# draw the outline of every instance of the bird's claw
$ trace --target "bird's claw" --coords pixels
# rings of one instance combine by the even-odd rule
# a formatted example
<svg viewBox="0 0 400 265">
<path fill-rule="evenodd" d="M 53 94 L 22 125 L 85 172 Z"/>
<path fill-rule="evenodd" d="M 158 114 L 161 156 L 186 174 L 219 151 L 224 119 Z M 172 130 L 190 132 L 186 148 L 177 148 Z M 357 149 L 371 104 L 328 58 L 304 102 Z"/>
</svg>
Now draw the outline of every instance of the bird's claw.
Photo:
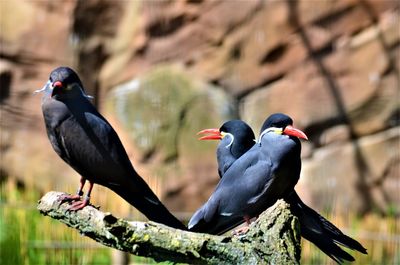
<svg viewBox="0 0 400 265">
<path fill-rule="evenodd" d="M 89 205 L 90 199 L 90 197 L 86 196 L 85 197 L 83 200 L 81 200 L 73 202 L 69 208 L 68 207 L 68 211 L 77 211 L 82 209 L 88 205 Z"/>
<path fill-rule="evenodd" d="M 77 193 L 79 194 L 71 195 L 63 195 L 59 197 L 59 201 L 62 203 L 67 202 L 72 202 L 68 209 L 68 211 L 76 211 L 82 209 L 86 206 L 89 205 L 90 198 L 86 196 L 82 201 L 81 199 L 81 195 L 84 195 L 81 193 Z"/>
<path fill-rule="evenodd" d="M 76 194 L 74 195 L 63 195 L 59 197 L 59 201 L 62 203 L 71 201 L 75 201 L 80 200 L 81 196 L 80 198 L 80 195 Z"/>
<path fill-rule="evenodd" d="M 89 205 L 89 202 L 87 200 L 84 200 L 80 201 L 76 201 L 73 203 L 71 205 L 68 209 L 70 211 L 77 211 L 82 209 L 88 205 Z"/>
<path fill-rule="evenodd" d="M 242 236 L 246 234 L 249 230 L 249 226 L 245 226 L 241 227 L 237 229 L 232 232 L 232 235 L 238 236 Z"/>
</svg>

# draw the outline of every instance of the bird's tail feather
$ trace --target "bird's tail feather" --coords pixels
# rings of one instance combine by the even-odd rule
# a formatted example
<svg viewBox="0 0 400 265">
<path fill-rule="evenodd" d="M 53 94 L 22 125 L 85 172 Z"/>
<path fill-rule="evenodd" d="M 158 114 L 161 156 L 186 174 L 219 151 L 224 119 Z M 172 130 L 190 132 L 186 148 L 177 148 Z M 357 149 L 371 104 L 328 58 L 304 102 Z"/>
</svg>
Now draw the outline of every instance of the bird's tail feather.
<svg viewBox="0 0 400 265">
<path fill-rule="evenodd" d="M 141 194 L 136 194 L 125 187 L 118 186 L 120 187 L 113 187 L 113 191 L 115 192 L 130 204 L 133 206 L 143 214 L 150 220 L 159 223 L 178 229 L 187 230 L 186 226 L 175 217 L 159 200 L 153 192 L 149 188 L 149 191 L 145 191 L 147 195 L 150 191 L 152 195 L 150 199 L 146 197 Z"/>
<path fill-rule="evenodd" d="M 367 254 L 367 250 L 357 241 L 350 237 L 344 234 L 335 226 L 322 216 L 302 202 L 296 192 L 294 192 L 286 199 L 290 205 L 293 212 L 299 219 L 301 230 L 301 235 L 314 244 L 321 250 L 337 262 L 340 263 L 344 260 L 349 261 L 354 261 L 353 257 L 341 248 L 338 244 L 365 254 Z"/>
</svg>

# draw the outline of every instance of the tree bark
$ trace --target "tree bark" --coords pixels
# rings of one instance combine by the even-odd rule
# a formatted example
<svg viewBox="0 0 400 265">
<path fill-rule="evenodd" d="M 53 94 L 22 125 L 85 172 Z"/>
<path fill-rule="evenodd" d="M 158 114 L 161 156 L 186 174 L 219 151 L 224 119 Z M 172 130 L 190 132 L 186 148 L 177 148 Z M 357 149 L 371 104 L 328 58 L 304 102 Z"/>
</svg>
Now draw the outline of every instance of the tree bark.
<svg viewBox="0 0 400 265">
<path fill-rule="evenodd" d="M 299 264 L 301 250 L 300 245 L 301 240 L 299 223 L 296 217 L 291 214 L 289 205 L 282 200 L 278 200 L 273 206 L 260 215 L 258 219 L 250 225 L 249 231 L 243 236 L 219 236 L 178 230 L 153 222 L 143 222 L 129 221 L 115 217 L 110 213 L 104 213 L 92 206 L 87 206 L 83 209 L 78 211 L 68 211 L 68 203 L 60 203 L 59 197 L 66 193 L 51 191 L 44 195 L 38 203 L 38 209 L 42 214 L 58 220 L 66 225 L 76 229 L 83 235 L 87 236 L 104 245 L 139 256 L 150 257 L 157 261 L 169 261 L 181 263 L 200 264 Z"/>
</svg>

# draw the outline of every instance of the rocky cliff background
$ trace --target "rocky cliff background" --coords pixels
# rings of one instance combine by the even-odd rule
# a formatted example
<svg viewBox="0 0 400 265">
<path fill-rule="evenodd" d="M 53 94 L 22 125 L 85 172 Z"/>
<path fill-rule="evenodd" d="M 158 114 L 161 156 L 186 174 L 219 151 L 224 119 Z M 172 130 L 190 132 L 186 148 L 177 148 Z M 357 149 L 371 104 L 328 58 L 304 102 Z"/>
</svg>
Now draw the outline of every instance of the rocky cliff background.
<svg viewBox="0 0 400 265">
<path fill-rule="evenodd" d="M 1 178 L 16 178 L 21 185 L 44 191 L 54 189 L 74 191 L 80 178 L 58 158 L 48 142 L 41 115 L 40 96 L 31 93 L 45 84 L 52 69 L 61 65 L 71 66 L 77 70 L 89 94 L 95 97 L 94 103 L 113 125 L 128 150 L 135 167 L 172 211 L 192 212 L 206 200 L 218 181 L 215 157 L 216 142 L 197 142 L 196 132 L 204 128 L 219 127 L 225 119 L 240 118 L 249 123 L 257 134 L 264 119 L 273 112 L 284 112 L 293 117 L 297 126 L 306 132 L 310 140 L 303 143 L 303 170 L 297 189 L 304 201 L 318 209 L 332 209 L 343 212 L 365 213 L 371 211 L 399 213 L 400 197 L 400 81 L 399 68 L 400 56 L 399 1 L 393 0 L 204 1 L 200 0 L 156 1 L 107 1 L 103 0 L 69 1 L 19 1 L 1 1 L 0 8 L 0 74 Z M 98 197 L 96 203 L 102 203 L 101 193 L 95 191 Z"/>
</svg>

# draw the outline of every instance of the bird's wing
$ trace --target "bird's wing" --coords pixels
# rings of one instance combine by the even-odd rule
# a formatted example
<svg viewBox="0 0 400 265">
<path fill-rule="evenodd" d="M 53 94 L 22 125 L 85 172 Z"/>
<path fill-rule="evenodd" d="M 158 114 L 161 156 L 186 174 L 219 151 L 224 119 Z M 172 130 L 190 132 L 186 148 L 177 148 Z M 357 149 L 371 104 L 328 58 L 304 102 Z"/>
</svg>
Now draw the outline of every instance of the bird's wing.
<svg viewBox="0 0 400 265">
<path fill-rule="evenodd" d="M 219 206 L 219 202 L 217 196 L 215 196 L 215 192 L 202 207 L 196 211 L 194 215 L 191 218 L 189 222 L 188 227 L 190 229 L 202 222 L 207 223 L 209 223 L 217 213 L 218 208 Z"/>
<path fill-rule="evenodd" d="M 225 215 L 224 213 L 220 214 L 217 213 L 219 205 L 219 203 L 213 200 L 210 200 L 205 204 L 198 210 L 195 213 L 190 220 L 188 226 L 189 230 L 195 232 L 199 232 L 213 234 L 222 234 L 240 224 L 244 221 L 242 217 L 237 215 L 235 216 L 229 214 Z"/>
<path fill-rule="evenodd" d="M 48 137 L 52 146 L 55 151 L 65 162 L 70 163 L 70 158 L 69 153 L 68 153 L 66 148 L 65 147 L 65 142 L 61 134 L 60 135 L 60 130 L 58 126 L 49 131 L 48 129 Z"/>
<path fill-rule="evenodd" d="M 92 106 L 88 104 L 80 104 L 79 106 L 67 107 L 67 105 L 57 101 L 50 101 L 44 107 L 44 113 L 49 139 L 54 149 L 59 155 L 64 160 L 81 175 L 89 180 L 92 176 L 96 177 L 96 183 L 103 184 L 106 182 L 112 182 L 113 176 L 123 174 L 123 170 L 114 159 L 112 150 L 110 149 L 115 143 L 112 138 L 118 138 L 111 127 L 101 116 L 97 117 L 95 113 L 85 110 Z M 115 135 L 110 137 L 114 133 Z"/>
<path fill-rule="evenodd" d="M 90 138 L 99 139 L 92 142 L 97 146 L 97 150 L 102 150 L 104 148 L 102 156 L 106 158 L 106 160 L 112 161 L 110 165 L 115 165 L 112 172 L 108 175 L 113 179 L 109 179 L 107 184 L 114 187 L 109 187 L 119 191 L 118 186 L 126 190 L 130 190 L 131 196 L 134 194 L 139 195 L 139 194 L 149 202 L 156 205 L 160 205 L 161 203 L 155 194 L 150 189 L 145 181 L 137 174 L 132 165 L 120 139 L 115 131 L 111 126 L 100 114 L 88 112 L 84 114 L 88 123 L 93 130 L 94 136 Z"/>
<path fill-rule="evenodd" d="M 211 233 L 216 234 L 220 234 L 238 225 L 244 221 L 243 216 L 248 214 L 247 210 L 254 204 L 249 202 L 253 197 L 257 197 L 261 192 L 265 190 L 265 180 L 268 177 L 270 165 L 267 161 L 259 161 L 257 151 L 253 151 L 244 155 L 235 162 L 226 172 L 208 201 L 195 213 L 190 222 L 189 228 L 194 231 Z"/>
<path fill-rule="evenodd" d="M 226 172 L 223 177 L 217 190 L 221 197 L 221 201 L 222 209 L 224 209 L 225 214 L 232 212 L 233 213 L 240 211 L 239 209 L 245 209 L 250 207 L 266 196 L 270 189 L 272 172 L 272 165 L 270 160 L 264 157 L 261 157 L 258 148 L 255 146 L 250 150 L 239 158 Z"/>
<path fill-rule="evenodd" d="M 70 112 L 66 109 L 65 105 L 53 100 L 49 99 L 44 102 L 43 107 L 43 114 L 45 122 L 47 134 L 50 142 L 52 146 L 55 151 L 65 162 L 70 163 L 70 157 L 65 147 L 65 142 L 62 136 L 61 130 L 61 126 L 63 122 L 71 117 Z"/>
</svg>

